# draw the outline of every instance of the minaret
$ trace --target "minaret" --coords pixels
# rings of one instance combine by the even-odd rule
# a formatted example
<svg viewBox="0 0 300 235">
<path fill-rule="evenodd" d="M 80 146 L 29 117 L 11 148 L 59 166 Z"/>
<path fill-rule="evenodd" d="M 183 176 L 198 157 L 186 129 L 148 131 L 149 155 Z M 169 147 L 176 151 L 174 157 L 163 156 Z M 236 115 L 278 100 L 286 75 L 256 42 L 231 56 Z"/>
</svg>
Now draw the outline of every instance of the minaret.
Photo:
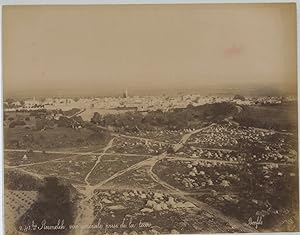
<svg viewBox="0 0 300 235">
<path fill-rule="evenodd" d="M 123 94 L 123 98 L 127 98 L 128 96 L 128 94 L 127 87 L 125 91 Z"/>
</svg>

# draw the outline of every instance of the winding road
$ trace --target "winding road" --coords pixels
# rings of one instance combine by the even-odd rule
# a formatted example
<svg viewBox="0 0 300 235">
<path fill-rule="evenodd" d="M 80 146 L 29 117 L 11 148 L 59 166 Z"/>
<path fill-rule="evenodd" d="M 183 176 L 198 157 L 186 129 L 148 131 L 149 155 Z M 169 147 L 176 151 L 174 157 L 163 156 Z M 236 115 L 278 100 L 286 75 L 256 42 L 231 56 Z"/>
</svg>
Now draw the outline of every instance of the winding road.
<svg viewBox="0 0 300 235">
<path fill-rule="evenodd" d="M 120 176 L 130 171 L 146 166 L 150 166 L 147 172 L 153 181 L 164 187 L 170 195 L 174 195 L 192 203 L 200 209 L 200 208 L 205 210 L 223 221 L 224 221 L 231 225 L 231 227 L 239 230 L 245 232 L 257 232 L 257 230 L 247 224 L 241 222 L 233 218 L 225 216 L 224 214 L 205 203 L 201 202 L 194 198 L 190 196 L 186 192 L 182 191 L 177 188 L 170 185 L 162 180 L 153 172 L 153 168 L 158 161 L 167 158 L 167 153 L 165 152 L 157 156 L 144 160 L 133 165 L 116 173 L 105 180 L 99 183 L 92 187 L 93 190 L 99 188 L 107 183 Z M 181 149 L 189 138 L 194 134 L 198 133 L 201 131 L 210 127 L 215 124 L 210 125 L 196 130 L 190 133 L 185 134 L 180 141 L 176 144 L 175 151 Z"/>
<path fill-rule="evenodd" d="M 86 225 L 93 224 L 94 220 L 94 213 L 92 200 L 95 189 L 100 189 L 106 185 L 107 183 L 128 172 L 134 170 L 147 166 L 148 168 L 147 174 L 151 177 L 152 180 L 166 189 L 169 194 L 174 195 L 192 203 L 197 207 L 205 210 L 221 220 L 226 222 L 235 228 L 245 232 L 254 232 L 257 231 L 253 228 L 232 218 L 226 216 L 218 210 L 215 209 L 205 203 L 201 202 L 190 196 L 190 194 L 170 185 L 162 180 L 152 171 L 157 162 L 163 159 L 170 159 L 166 152 L 156 156 L 146 155 L 150 157 L 117 172 L 111 176 L 95 185 L 90 185 L 89 178 L 99 163 L 101 162 L 102 156 L 109 154 L 129 156 L 135 156 L 140 154 L 130 154 L 106 153 L 113 145 L 114 139 L 118 136 L 114 134 L 115 138 L 111 139 L 101 153 L 97 153 L 98 157 L 94 164 L 86 175 L 84 181 L 84 186 L 77 187 L 78 191 L 83 197 L 79 204 L 79 206 L 74 224 L 81 225 Z M 187 141 L 191 136 L 216 124 L 211 124 L 211 125 L 204 127 L 183 135 L 181 139 L 177 144 L 173 145 L 174 151 L 176 152 L 184 146 Z M 53 161 L 57 161 L 64 158 L 61 158 L 37 163 L 27 164 L 16 166 L 8 166 L 8 168 L 15 168 L 39 164 L 44 164 Z M 77 235 L 83 235 L 88 234 L 88 230 L 81 227 L 81 229 L 75 229 L 72 234 Z M 90 152 L 85 153 L 79 152 L 65 152 L 65 154 L 84 155 L 91 155 L 96 153 Z M 174 158 L 174 160 L 188 160 L 180 157 L 178 158 Z M 132 138 L 124 135 L 118 135 L 119 137 L 126 138 Z M 136 139 L 145 140 L 145 138 L 135 137 L 133 138 Z M 25 150 L 5 150 L 8 151 L 17 151 L 21 152 Z M 58 151 L 52 151 L 52 153 L 63 153 Z M 42 175 L 34 174 L 35 176 L 39 177 Z M 188 159 L 190 162 L 194 159 Z M 41 151 L 33 151 L 37 153 Z"/>
</svg>

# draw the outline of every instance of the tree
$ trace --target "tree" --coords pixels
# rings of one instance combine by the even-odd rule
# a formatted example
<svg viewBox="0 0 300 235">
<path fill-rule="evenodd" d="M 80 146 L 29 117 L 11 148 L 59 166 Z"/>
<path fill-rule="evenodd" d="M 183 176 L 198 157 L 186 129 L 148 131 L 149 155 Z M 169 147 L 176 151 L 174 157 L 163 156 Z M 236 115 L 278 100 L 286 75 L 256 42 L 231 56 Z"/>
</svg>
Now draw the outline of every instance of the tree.
<svg viewBox="0 0 300 235">
<path fill-rule="evenodd" d="M 24 100 L 20 100 L 21 107 L 22 106 L 26 105 L 25 104 L 25 101 Z"/>
<path fill-rule="evenodd" d="M 7 98 L 6 101 L 8 104 L 9 105 L 10 105 L 14 102 L 16 101 L 12 98 Z"/>
<path fill-rule="evenodd" d="M 97 112 L 96 111 L 91 119 L 91 122 L 95 124 L 99 124 L 99 123 L 101 120 L 101 115 Z"/>
<path fill-rule="evenodd" d="M 76 123 L 77 122 L 82 125 L 83 123 L 84 125 L 84 121 L 81 116 L 74 116 L 73 119 Z"/>
<path fill-rule="evenodd" d="M 36 122 L 36 128 L 37 130 L 41 130 L 45 128 L 46 126 L 46 121 L 43 117 L 42 119 L 37 119 Z"/>
<path fill-rule="evenodd" d="M 61 116 L 57 122 L 59 128 L 60 127 L 71 127 L 72 123 L 72 120 L 71 119 L 64 116 Z"/>
<path fill-rule="evenodd" d="M 16 126 L 16 122 L 14 121 L 13 121 L 9 124 L 9 128 L 14 128 Z"/>
<path fill-rule="evenodd" d="M 245 101 L 245 97 L 241 95 L 238 94 L 233 97 L 234 100 L 238 100 Z"/>
<path fill-rule="evenodd" d="M 16 120 L 16 125 L 22 126 L 27 124 L 22 120 L 18 120 L 20 119 Z"/>
</svg>

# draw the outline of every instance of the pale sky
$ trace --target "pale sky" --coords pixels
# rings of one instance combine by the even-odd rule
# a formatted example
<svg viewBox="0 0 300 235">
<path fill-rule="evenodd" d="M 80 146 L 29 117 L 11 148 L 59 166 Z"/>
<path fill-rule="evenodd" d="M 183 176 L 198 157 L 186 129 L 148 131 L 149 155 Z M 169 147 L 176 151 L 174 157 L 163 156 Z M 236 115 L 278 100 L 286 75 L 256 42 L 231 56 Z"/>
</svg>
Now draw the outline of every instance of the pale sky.
<svg viewBox="0 0 300 235">
<path fill-rule="evenodd" d="M 248 85 L 278 87 L 283 89 L 296 88 L 296 4 L 288 4 L 225 4 L 203 5 L 126 5 L 80 6 L 4 6 L 3 11 L 3 50 L 4 94 L 12 95 L 20 93 L 27 94 L 55 93 L 94 94 L 118 93 L 127 87 L 130 91 L 141 90 L 202 88 L 211 86 L 224 87 Z"/>
</svg>

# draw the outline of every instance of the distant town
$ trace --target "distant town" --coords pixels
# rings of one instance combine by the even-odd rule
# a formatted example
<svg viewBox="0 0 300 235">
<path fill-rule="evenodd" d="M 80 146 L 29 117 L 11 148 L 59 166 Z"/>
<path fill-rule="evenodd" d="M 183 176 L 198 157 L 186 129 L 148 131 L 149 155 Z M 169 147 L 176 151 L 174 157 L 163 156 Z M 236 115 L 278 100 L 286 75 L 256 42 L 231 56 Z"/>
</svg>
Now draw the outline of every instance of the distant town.
<svg viewBox="0 0 300 235">
<path fill-rule="evenodd" d="M 26 99 L 18 100 L 11 99 L 9 98 L 4 101 L 4 112 L 15 112 L 38 110 L 46 109 L 53 110 L 67 110 L 71 108 L 77 108 L 82 110 L 82 117 L 87 120 L 91 118 L 90 114 L 99 110 L 106 114 L 112 113 L 133 111 L 146 112 L 159 110 L 164 112 L 173 110 L 179 108 L 185 108 L 189 105 L 196 106 L 215 103 L 230 102 L 240 105 L 268 105 L 281 104 L 285 102 L 296 101 L 296 96 L 265 96 L 247 97 L 240 95 L 228 96 L 212 96 L 190 95 L 186 95 L 168 96 L 164 95 L 158 96 L 129 96 L 127 89 L 126 89 L 122 97 L 107 97 L 99 98 L 95 97 L 91 98 L 57 98 L 59 97 L 51 98 L 44 98 L 36 99 L 35 97 Z"/>
</svg>

